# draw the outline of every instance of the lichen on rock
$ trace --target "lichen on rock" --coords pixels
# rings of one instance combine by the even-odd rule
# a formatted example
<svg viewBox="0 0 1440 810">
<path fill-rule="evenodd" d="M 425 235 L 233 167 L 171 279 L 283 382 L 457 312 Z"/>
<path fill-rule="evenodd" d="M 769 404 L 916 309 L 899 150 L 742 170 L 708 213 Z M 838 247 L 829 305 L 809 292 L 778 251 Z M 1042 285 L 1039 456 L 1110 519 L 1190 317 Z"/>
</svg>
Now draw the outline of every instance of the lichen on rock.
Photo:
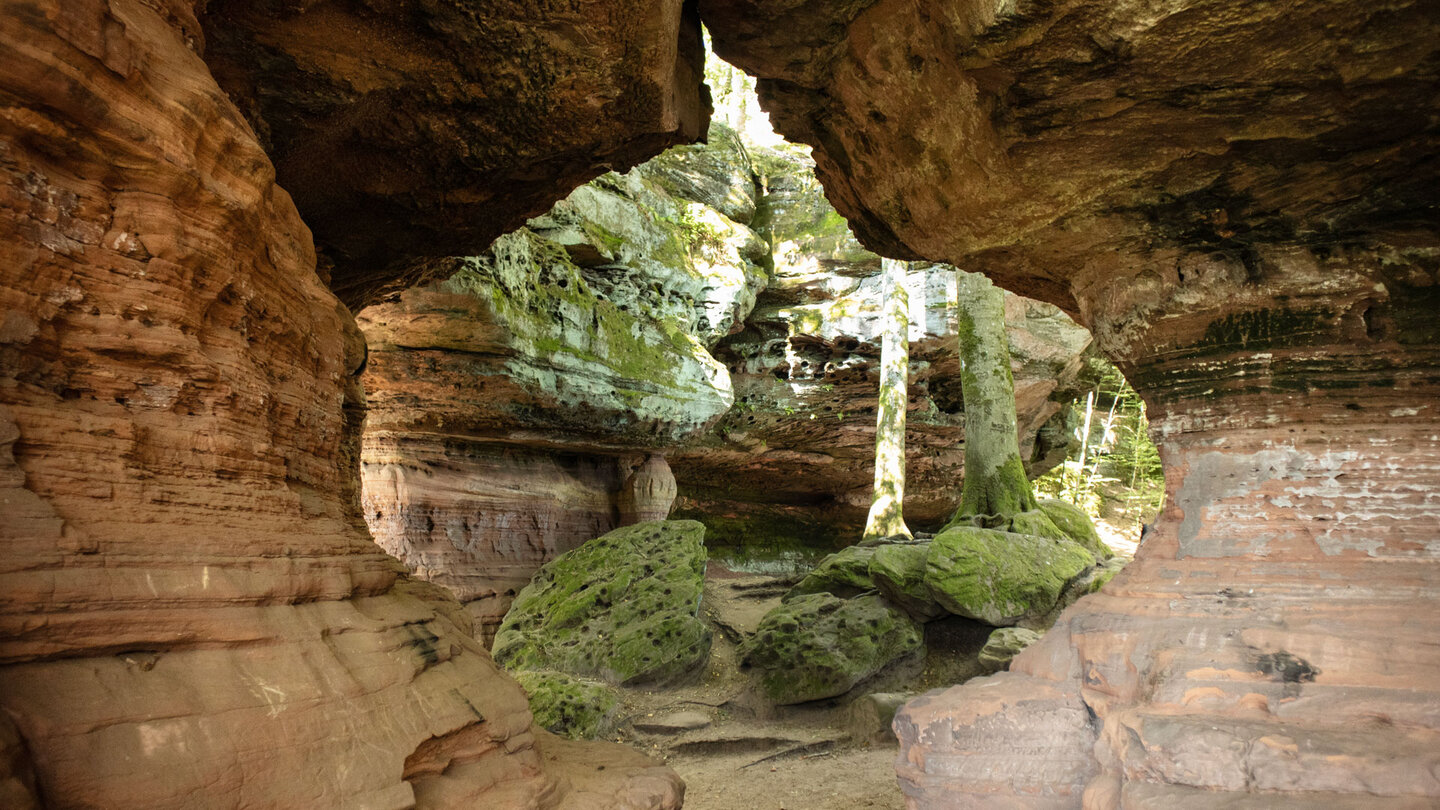
<svg viewBox="0 0 1440 810">
<path fill-rule="evenodd" d="M 988 672 L 995 672 L 1007 668 L 1011 660 L 1027 647 L 1040 639 L 1041 634 L 1033 630 L 1020 627 L 1004 627 L 993 630 L 979 654 L 979 662 Z"/>
<path fill-rule="evenodd" d="M 925 581 L 925 575 L 930 546 L 929 542 L 883 544 L 875 547 L 871 557 L 868 572 L 871 580 L 880 593 L 903 608 L 913 616 L 923 621 L 940 617 L 947 612 L 936 600 Z"/>
<path fill-rule="evenodd" d="M 511 671 L 548 669 L 579 676 L 595 677 L 612 684 L 669 683 L 684 679 L 707 660 L 712 639 L 710 631 L 698 618 L 705 562 L 704 526 L 694 521 L 651 521 L 617 529 L 553 560 L 540 568 L 529 586 L 519 592 L 496 636 L 493 651 L 495 660 Z"/>
<path fill-rule="evenodd" d="M 808 574 L 787 593 L 786 600 L 809 594 L 828 593 L 843 598 L 848 598 L 876 589 L 870 574 L 871 560 L 875 553 L 874 547 L 850 546 L 821 560 L 812 571 Z"/>
<path fill-rule="evenodd" d="M 740 645 L 741 662 L 760 669 L 759 683 L 764 694 L 777 704 L 792 704 L 839 696 L 894 663 L 919 650 L 924 642 L 921 626 L 900 609 L 876 593 L 845 600 L 826 592 L 795 597 L 766 614 L 755 634 Z"/>
<path fill-rule="evenodd" d="M 1038 508 L 1063 535 L 1090 551 L 1099 560 L 1106 560 L 1115 556 L 1115 552 L 1100 538 L 1089 515 L 1077 506 L 1066 501 L 1046 498 L 1038 500 Z"/>
<path fill-rule="evenodd" d="M 1067 583 L 1096 564 L 1094 558 L 1085 548 L 1069 540 L 961 526 L 948 529 L 933 539 L 927 559 L 925 581 L 938 603 L 952 613 L 999 626 L 1011 625 L 1028 616 L 1043 616 L 1054 607 Z"/>
<path fill-rule="evenodd" d="M 549 670 L 530 670 L 513 673 L 516 679 L 526 692 L 535 724 L 549 731 L 573 739 L 595 739 L 608 730 L 613 720 L 620 696 L 613 688 L 603 683 Z"/>
</svg>

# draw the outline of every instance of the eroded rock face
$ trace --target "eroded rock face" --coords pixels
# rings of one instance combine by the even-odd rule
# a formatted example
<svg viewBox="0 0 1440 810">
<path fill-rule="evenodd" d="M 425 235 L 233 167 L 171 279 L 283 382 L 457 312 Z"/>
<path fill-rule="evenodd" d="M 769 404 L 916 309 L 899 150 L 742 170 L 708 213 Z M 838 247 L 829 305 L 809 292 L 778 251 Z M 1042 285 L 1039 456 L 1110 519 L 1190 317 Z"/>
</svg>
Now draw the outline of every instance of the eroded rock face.
<svg viewBox="0 0 1440 810">
<path fill-rule="evenodd" d="M 859 538 L 873 494 L 874 433 L 882 322 L 881 258 L 857 242 L 820 187 L 804 149 L 751 149 L 765 188 L 756 227 L 771 237 L 774 271 L 743 331 L 721 341 L 713 352 L 730 370 L 737 403 L 712 430 L 667 456 L 682 486 L 676 514 L 707 520 L 713 544 L 758 545 L 804 542 L 826 549 Z M 953 267 L 920 262 L 908 270 L 906 284 L 911 309 L 909 405 L 907 427 L 905 516 L 914 528 L 937 528 L 955 510 L 963 467 L 963 410 L 956 340 L 957 283 Z M 1015 379 L 1022 449 L 1038 474 L 1056 463 L 1043 428 L 1073 391 L 1090 335 L 1053 306 L 1009 294 L 1005 311 Z"/>
<path fill-rule="evenodd" d="M 419 2 L 408 0 L 282 4 L 223 0 L 204 4 L 206 58 L 224 87 L 248 118 L 323 250 L 332 288 L 356 310 L 384 293 L 437 274 L 423 259 L 472 254 L 551 205 L 559 194 L 611 169 L 623 171 L 674 144 L 703 138 L 711 104 L 701 80 L 703 58 L 698 19 L 680 0 L 658 3 L 610 2 L 563 9 L 517 0 Z"/>
<path fill-rule="evenodd" d="M 1167 507 L 1132 564 L 1097 595 L 1080 601 L 1042 641 L 1015 658 L 1010 672 L 918 700 L 898 716 L 902 783 L 912 807 L 1102 807 L 1241 807 L 1253 790 L 1269 805 L 1406 806 L 1435 802 L 1440 654 L 1420 640 L 1440 631 L 1440 414 L 1440 334 L 1433 317 L 1440 288 L 1434 95 L 1440 23 L 1424 3 L 1259 6 L 1231 2 L 1010 4 L 973 2 L 768 4 L 707 0 L 701 6 L 720 53 L 762 76 L 761 95 L 783 133 L 814 145 L 821 174 L 837 207 L 873 247 L 954 262 L 1076 313 L 1145 399 L 1167 470 Z"/>
<path fill-rule="evenodd" d="M 310 236 L 249 126 L 213 80 L 198 54 L 201 33 L 187 3 L 10 2 L 0 20 L 0 98 L 0 417 L 0 543 L 0 706 L 20 737 L 6 740 L 7 795 L 30 778 L 48 805 L 152 808 L 190 806 L 558 806 L 573 792 L 538 752 L 524 695 L 471 636 L 463 610 L 438 587 L 414 580 L 368 539 L 358 512 L 357 460 L 364 344 L 347 310 L 318 279 Z M 636 792 L 649 792 L 651 806 L 678 807 L 681 790 L 669 772 L 630 761 L 595 788 L 603 806 L 632 807 Z"/>
<path fill-rule="evenodd" d="M 653 164 L 582 187 L 526 228 L 502 237 L 482 256 L 445 260 L 447 277 L 366 309 L 358 317 L 371 351 L 364 379 L 370 403 L 362 454 L 366 519 L 378 542 L 421 576 L 452 589 L 475 618 L 480 637 L 490 640 L 512 599 L 541 564 L 621 525 L 667 517 L 677 488 L 663 452 L 713 424 L 733 402 L 729 373 L 707 350 L 748 315 L 764 282 L 768 245 L 746 224 L 754 213 L 756 189 L 743 155 L 730 133 L 716 126 L 713 146 L 668 155 Z M 708 204 L 675 196 L 681 187 Z"/>
</svg>

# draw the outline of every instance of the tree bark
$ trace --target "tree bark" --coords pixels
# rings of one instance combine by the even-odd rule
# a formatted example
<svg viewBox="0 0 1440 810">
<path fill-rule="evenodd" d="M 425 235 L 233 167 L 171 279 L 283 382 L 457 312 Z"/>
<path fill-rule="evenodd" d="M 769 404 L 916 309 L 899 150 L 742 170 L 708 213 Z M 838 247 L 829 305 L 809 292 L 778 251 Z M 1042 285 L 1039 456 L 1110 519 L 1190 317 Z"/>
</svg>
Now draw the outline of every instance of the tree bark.
<svg viewBox="0 0 1440 810">
<path fill-rule="evenodd" d="M 960 505 L 949 525 L 981 525 L 992 528 L 1009 528 L 1013 516 L 1039 508 L 1020 456 L 1010 356 L 1005 327 L 1003 292 L 984 276 L 957 270 L 959 297 L 958 319 L 959 349 L 962 366 L 962 389 L 966 419 L 964 475 Z"/>
<path fill-rule="evenodd" d="M 908 294 L 905 287 L 906 263 L 882 258 L 884 271 L 883 302 L 883 337 L 877 414 L 874 495 L 863 537 L 865 541 L 897 536 L 912 537 L 903 517 L 903 505 L 905 478 L 905 435 L 907 402 L 909 318 Z"/>
</svg>

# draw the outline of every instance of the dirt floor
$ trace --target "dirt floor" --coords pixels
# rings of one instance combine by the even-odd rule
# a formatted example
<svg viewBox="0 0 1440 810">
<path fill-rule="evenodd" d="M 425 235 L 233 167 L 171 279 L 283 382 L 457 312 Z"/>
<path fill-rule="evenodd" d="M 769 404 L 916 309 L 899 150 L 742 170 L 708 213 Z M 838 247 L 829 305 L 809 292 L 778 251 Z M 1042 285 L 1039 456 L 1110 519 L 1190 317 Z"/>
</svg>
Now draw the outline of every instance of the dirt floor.
<svg viewBox="0 0 1440 810">
<path fill-rule="evenodd" d="M 892 745 L 834 751 L 752 764 L 757 757 L 751 754 L 672 757 L 668 763 L 687 783 L 685 810 L 846 810 L 864 808 L 903 810 L 903 801 L 893 768 L 897 748 Z"/>
<path fill-rule="evenodd" d="M 687 783 L 685 810 L 902 810 L 904 803 L 893 768 L 898 752 L 885 708 L 913 695 L 963 682 L 983 673 L 976 656 L 993 628 L 955 616 L 926 623 L 926 654 L 893 667 L 841 698 L 790 707 L 773 707 L 756 693 L 750 673 L 740 668 L 736 649 L 793 583 L 794 577 L 738 573 L 712 560 L 707 571 L 702 616 L 715 634 L 710 662 L 694 683 L 672 688 L 622 690 L 622 702 L 609 737 L 636 747 L 673 767 Z M 1133 553 L 1134 538 L 1115 526 L 1100 526 L 1106 540 L 1124 554 Z"/>
<path fill-rule="evenodd" d="M 794 707 L 773 707 L 754 693 L 750 675 L 739 667 L 736 647 L 789 587 L 790 581 L 769 576 L 737 574 L 713 563 L 707 574 L 702 614 L 716 634 L 710 663 L 697 683 L 674 688 L 625 690 L 612 738 L 638 747 L 674 768 L 687 783 L 686 810 L 844 810 L 870 808 L 901 810 L 903 801 L 893 769 L 898 747 L 884 717 L 867 701 L 855 699 L 871 693 L 912 693 L 965 680 L 980 672 L 974 658 L 990 629 L 965 620 L 932 622 L 927 628 L 927 655 L 886 672 L 842 698 Z"/>
</svg>

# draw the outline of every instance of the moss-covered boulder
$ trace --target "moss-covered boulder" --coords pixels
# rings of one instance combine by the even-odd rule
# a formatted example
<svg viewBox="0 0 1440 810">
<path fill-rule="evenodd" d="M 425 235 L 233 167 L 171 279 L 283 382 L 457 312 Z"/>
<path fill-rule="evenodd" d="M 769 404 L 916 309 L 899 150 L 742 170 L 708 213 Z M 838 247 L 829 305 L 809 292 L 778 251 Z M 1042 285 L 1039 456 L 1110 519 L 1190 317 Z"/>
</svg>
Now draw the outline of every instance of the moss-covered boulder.
<svg viewBox="0 0 1440 810">
<path fill-rule="evenodd" d="M 1040 616 L 1049 612 L 1056 604 L 1067 583 L 1093 566 L 1095 561 L 1091 553 L 1070 540 L 960 526 L 944 531 L 933 540 L 926 562 L 925 582 L 938 603 L 952 613 L 998 626 L 1011 625 L 1028 616 Z"/>
<path fill-rule="evenodd" d="M 855 596 L 876 588 L 870 576 L 870 565 L 876 549 L 871 547 L 852 546 L 826 557 L 784 597 L 787 601 L 798 596 L 819 593 L 827 593 L 844 598 Z"/>
<path fill-rule="evenodd" d="M 979 654 L 980 664 L 989 672 L 995 672 L 1008 668 L 1010 661 L 1023 650 L 1040 639 L 1041 634 L 1033 630 L 1019 627 L 1003 627 L 993 631 Z"/>
<path fill-rule="evenodd" d="M 703 525 L 694 521 L 650 521 L 618 529 L 593 540 L 543 566 L 515 600 L 494 640 L 493 655 L 497 662 L 512 671 L 549 669 L 617 684 L 679 681 L 704 664 L 709 654 L 712 634 L 698 618 L 706 557 Z"/>
<path fill-rule="evenodd" d="M 1039 509 L 1067 538 L 1086 548 L 1099 560 L 1105 560 L 1115 556 L 1115 552 L 1101 539 L 1090 517 L 1079 507 L 1066 501 L 1055 499 L 1041 499 L 1038 503 Z"/>
<path fill-rule="evenodd" d="M 615 690 L 600 682 L 575 677 L 555 671 L 519 671 L 513 675 L 528 694 L 530 708 L 536 724 L 554 733 L 574 739 L 594 739 L 611 729 L 619 699 Z"/>
<path fill-rule="evenodd" d="M 798 596 L 782 604 L 765 616 L 755 635 L 743 642 L 739 651 L 743 663 L 760 669 L 760 684 L 766 696 L 778 704 L 793 704 L 841 695 L 891 664 L 916 652 L 923 645 L 922 627 L 899 608 L 876 593 L 846 600 L 827 592 Z"/>
<path fill-rule="evenodd" d="M 938 604 L 925 582 L 926 564 L 929 552 L 930 542 L 919 543 L 883 544 L 876 547 L 871 557 L 868 572 L 871 580 L 880 593 L 921 621 L 937 618 L 946 614 L 946 610 Z"/>
</svg>

